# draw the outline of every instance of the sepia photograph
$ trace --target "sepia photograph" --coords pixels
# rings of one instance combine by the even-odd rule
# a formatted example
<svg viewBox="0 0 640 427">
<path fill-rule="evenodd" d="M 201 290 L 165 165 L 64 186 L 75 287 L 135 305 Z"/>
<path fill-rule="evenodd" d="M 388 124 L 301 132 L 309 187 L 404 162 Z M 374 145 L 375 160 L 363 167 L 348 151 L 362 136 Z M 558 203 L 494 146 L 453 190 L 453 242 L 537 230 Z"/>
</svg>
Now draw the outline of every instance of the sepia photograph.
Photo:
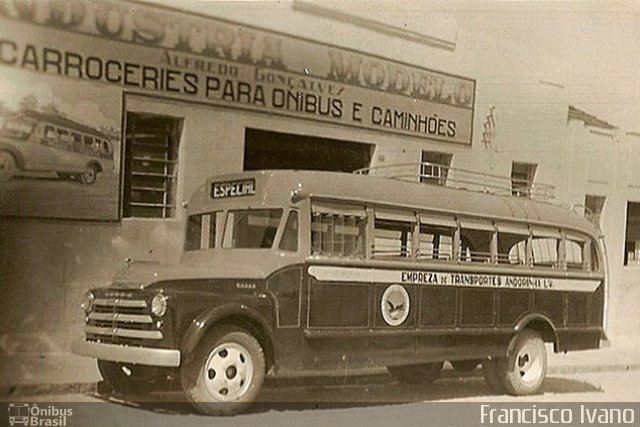
<svg viewBox="0 0 640 427">
<path fill-rule="evenodd" d="M 0 426 L 268 426 L 469 427 L 533 425 L 606 426 L 640 425 L 640 1 L 503 0 L 0 0 Z"/>
</svg>

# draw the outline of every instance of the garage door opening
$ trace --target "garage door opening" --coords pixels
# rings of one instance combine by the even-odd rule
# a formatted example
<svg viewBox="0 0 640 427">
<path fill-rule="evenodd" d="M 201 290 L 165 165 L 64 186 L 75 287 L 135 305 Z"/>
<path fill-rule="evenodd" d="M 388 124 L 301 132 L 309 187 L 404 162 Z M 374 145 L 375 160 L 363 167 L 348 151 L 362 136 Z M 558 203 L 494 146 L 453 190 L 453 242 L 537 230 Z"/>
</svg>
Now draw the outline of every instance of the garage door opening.
<svg viewBox="0 0 640 427">
<path fill-rule="evenodd" d="M 245 136 L 244 170 L 280 169 L 311 170 L 351 172 L 357 169 L 369 167 L 373 155 L 374 145 L 365 143 L 275 132 L 256 129 L 246 129 Z"/>
</svg>

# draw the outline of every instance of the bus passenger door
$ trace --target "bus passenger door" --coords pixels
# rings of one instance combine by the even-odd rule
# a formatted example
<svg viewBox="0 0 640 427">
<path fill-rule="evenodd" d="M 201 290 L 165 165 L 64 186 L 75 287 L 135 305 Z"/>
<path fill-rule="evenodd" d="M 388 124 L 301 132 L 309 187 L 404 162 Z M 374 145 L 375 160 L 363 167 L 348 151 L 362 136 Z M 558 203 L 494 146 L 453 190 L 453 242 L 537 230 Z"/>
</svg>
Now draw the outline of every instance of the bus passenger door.
<svg viewBox="0 0 640 427">
<path fill-rule="evenodd" d="M 301 369 L 302 361 L 300 349 L 303 344 L 303 340 L 301 332 L 301 322 L 303 291 L 303 269 L 299 266 L 290 268 L 286 268 L 276 273 L 267 280 L 267 289 L 271 294 L 275 301 L 274 314 L 274 326 L 275 346 L 277 353 L 276 358 L 279 366 L 296 369 Z"/>
</svg>

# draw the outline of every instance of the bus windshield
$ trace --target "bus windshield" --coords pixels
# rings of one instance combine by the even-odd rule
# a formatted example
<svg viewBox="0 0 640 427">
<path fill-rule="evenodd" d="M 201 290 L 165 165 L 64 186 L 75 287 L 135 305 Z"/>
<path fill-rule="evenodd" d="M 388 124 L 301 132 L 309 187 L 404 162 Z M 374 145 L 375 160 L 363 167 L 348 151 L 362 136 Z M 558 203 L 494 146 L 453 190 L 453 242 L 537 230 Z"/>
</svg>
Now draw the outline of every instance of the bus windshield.
<svg viewBox="0 0 640 427">
<path fill-rule="evenodd" d="M 36 124 L 28 120 L 17 117 L 13 117 L 8 119 L 7 119 L 2 127 L 2 133 L 11 135 L 12 137 L 22 139 L 26 139 L 30 136 Z"/>
<path fill-rule="evenodd" d="M 274 242 L 275 236 L 283 214 L 283 209 L 261 209 L 257 210 L 239 210 L 229 211 L 226 224 L 223 242 L 223 247 L 230 248 L 271 248 Z"/>
</svg>

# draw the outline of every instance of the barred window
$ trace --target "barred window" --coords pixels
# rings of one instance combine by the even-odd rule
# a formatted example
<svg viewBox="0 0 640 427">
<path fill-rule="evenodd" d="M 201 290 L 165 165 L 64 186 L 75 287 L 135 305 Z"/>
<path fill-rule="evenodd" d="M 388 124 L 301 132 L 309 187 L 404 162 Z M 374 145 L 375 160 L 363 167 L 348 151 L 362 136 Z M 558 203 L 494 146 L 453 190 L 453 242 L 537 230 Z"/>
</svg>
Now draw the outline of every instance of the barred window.
<svg viewBox="0 0 640 427">
<path fill-rule="evenodd" d="M 177 195 L 178 146 L 181 134 L 182 120 L 178 118 L 146 113 L 136 113 L 128 112 L 126 116 L 126 127 L 124 164 L 123 217 L 170 218 L 175 216 Z"/>
</svg>

